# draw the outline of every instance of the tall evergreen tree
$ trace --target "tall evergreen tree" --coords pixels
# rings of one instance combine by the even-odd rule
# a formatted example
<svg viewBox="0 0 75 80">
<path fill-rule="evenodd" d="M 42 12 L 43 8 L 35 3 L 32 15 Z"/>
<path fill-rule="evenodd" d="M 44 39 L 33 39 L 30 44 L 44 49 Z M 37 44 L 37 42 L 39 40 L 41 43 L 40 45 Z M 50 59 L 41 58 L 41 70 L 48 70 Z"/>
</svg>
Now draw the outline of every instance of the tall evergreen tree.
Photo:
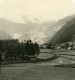
<svg viewBox="0 0 75 80">
<path fill-rule="evenodd" d="M 1 64 L 2 56 L 2 49 L 1 40 L 0 42 L 0 62 Z"/>
<path fill-rule="evenodd" d="M 38 58 L 39 53 L 40 53 L 39 45 L 36 43 L 34 43 L 35 51 Z"/>
<path fill-rule="evenodd" d="M 2 49 L 1 40 L 0 43 L 0 73 L 1 75 L 1 70 L 2 58 Z"/>
</svg>

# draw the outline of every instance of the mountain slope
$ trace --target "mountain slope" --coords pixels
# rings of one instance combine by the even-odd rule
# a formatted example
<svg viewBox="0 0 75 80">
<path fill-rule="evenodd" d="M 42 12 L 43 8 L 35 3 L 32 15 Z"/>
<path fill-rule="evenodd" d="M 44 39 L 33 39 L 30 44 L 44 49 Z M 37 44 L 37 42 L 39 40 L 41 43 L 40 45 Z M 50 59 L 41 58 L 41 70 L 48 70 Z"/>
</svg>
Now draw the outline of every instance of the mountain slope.
<svg viewBox="0 0 75 80">
<path fill-rule="evenodd" d="M 50 42 L 55 43 L 63 43 L 69 41 L 71 41 L 75 33 L 75 15 L 71 16 L 70 17 L 69 15 L 68 20 L 62 27 L 54 36 L 50 41 Z"/>
<path fill-rule="evenodd" d="M 8 39 L 12 39 L 12 37 L 2 30 L 0 30 L 0 40 L 6 39 L 4 40 Z"/>
</svg>

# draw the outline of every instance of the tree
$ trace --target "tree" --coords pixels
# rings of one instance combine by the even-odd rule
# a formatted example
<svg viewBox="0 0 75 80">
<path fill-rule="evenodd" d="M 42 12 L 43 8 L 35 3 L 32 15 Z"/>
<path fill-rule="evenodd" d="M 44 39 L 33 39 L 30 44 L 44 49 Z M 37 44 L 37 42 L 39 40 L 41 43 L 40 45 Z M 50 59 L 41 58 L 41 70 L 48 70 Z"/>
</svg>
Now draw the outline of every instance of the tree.
<svg viewBox="0 0 75 80">
<path fill-rule="evenodd" d="M 1 69 L 2 59 L 2 49 L 1 40 L 0 43 L 0 71 L 1 73 Z"/>
<path fill-rule="evenodd" d="M 1 40 L 0 42 L 0 65 L 1 67 L 2 59 L 2 49 Z"/>
<path fill-rule="evenodd" d="M 69 43 L 67 43 L 69 42 L 65 43 L 65 48 L 67 49 L 69 47 Z"/>
<path fill-rule="evenodd" d="M 28 60 L 29 58 L 29 57 L 33 56 L 31 57 L 36 57 L 36 54 L 38 58 L 39 51 L 40 53 L 39 46 L 37 43 L 34 43 L 30 40 L 25 41 L 25 43 L 19 43 L 18 40 L 13 40 L 15 39 L 11 40 L 1 40 L 0 45 L 0 64 L 2 60 L 2 55 L 4 54 L 4 61 L 8 61 L 6 62 L 12 61 L 10 62 L 20 60 L 24 61 L 25 59 Z M 3 51 L 3 54 L 2 53 Z"/>
<path fill-rule="evenodd" d="M 35 53 L 35 49 L 34 45 L 31 40 L 27 40 L 26 45 L 25 43 L 25 47 L 26 55 L 34 55 Z"/>
<path fill-rule="evenodd" d="M 53 43 L 49 43 L 47 46 L 48 49 L 54 49 L 55 47 Z"/>
<path fill-rule="evenodd" d="M 37 58 L 40 52 L 39 46 L 36 42 L 35 44 L 34 42 L 35 50 L 37 56 Z"/>
<path fill-rule="evenodd" d="M 37 54 L 37 58 L 40 50 L 39 49 L 39 45 L 37 43 L 33 43 L 31 40 L 27 40 L 27 42 L 25 44 L 25 53 L 27 58 L 30 56 L 32 56 L 36 57 Z"/>
<path fill-rule="evenodd" d="M 0 65 L 1 67 L 2 59 L 2 52 L 0 50 Z"/>
</svg>

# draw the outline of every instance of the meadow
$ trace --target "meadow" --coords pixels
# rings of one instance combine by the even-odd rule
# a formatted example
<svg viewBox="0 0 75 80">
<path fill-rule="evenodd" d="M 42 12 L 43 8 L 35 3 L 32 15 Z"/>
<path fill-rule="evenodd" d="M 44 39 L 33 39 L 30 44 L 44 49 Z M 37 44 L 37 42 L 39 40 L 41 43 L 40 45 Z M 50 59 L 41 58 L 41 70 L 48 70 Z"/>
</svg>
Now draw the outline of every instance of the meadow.
<svg viewBox="0 0 75 80">
<path fill-rule="evenodd" d="M 1 69 L 1 73 L 0 77 L 1 79 L 0 80 L 75 80 L 75 68 L 65 67 L 56 67 L 53 65 L 64 64 L 69 64 L 73 61 L 75 62 L 75 60 L 72 60 L 70 58 L 70 54 L 72 59 L 71 50 L 70 53 L 68 52 L 57 52 L 56 54 L 62 54 L 60 55 L 57 59 L 50 61 L 43 62 L 33 63 L 24 63 L 14 64 L 10 64 L 6 66 L 3 66 Z M 47 49 L 45 52 L 40 54 L 39 57 L 40 58 L 48 58 L 53 56 L 49 53 L 44 53 L 47 52 Z M 68 53 L 69 54 L 69 58 L 68 58 L 64 57 L 66 56 L 64 55 L 61 55 L 63 54 L 67 54 L 66 55 L 68 57 Z M 74 51 L 72 53 L 74 56 Z"/>
</svg>

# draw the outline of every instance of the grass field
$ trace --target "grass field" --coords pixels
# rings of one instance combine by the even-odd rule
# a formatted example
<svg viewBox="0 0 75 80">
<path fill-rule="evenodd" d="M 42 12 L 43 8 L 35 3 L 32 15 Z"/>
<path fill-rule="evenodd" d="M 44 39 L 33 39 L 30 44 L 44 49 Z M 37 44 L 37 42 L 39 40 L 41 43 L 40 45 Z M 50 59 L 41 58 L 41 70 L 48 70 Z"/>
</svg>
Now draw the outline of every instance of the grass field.
<svg viewBox="0 0 75 80">
<path fill-rule="evenodd" d="M 2 67 L 1 70 L 1 76 L 0 74 L 1 78 L 0 76 L 1 79 L 0 80 L 75 80 L 75 68 L 71 68 L 67 67 L 68 68 L 62 67 L 55 67 L 52 65 L 60 64 L 64 64 L 62 63 L 69 64 L 73 61 L 75 62 L 75 60 L 73 60 L 72 60 L 70 59 L 71 51 L 70 54 L 68 51 L 69 56 L 67 55 L 66 56 L 65 58 L 65 56 L 66 55 L 60 55 L 60 57 L 54 60 L 45 62 L 33 63 L 28 63 L 16 64 L 12 64 L 5 66 L 7 67 Z M 47 58 L 51 56 L 51 53 L 50 55 L 45 53 L 41 53 L 39 57 L 42 58 Z M 58 53 L 58 52 L 55 54 L 68 54 L 67 53 L 67 52 Z M 73 54 L 74 55 L 74 51 L 73 53 L 72 51 Z M 73 55 L 73 59 L 74 59 L 74 57 Z M 68 57 L 70 58 L 66 58 L 67 57 Z M 72 59 L 72 55 L 71 57 Z"/>
<path fill-rule="evenodd" d="M 13 66 L 9 67 L 3 67 L 2 70 L 1 79 L 0 80 L 75 80 L 75 68 L 66 68 L 58 67 L 54 67 L 50 65 L 46 65 L 44 66 L 36 64 L 22 64 L 18 65 L 14 67 Z M 21 65 L 23 66 L 20 66 Z"/>
</svg>

